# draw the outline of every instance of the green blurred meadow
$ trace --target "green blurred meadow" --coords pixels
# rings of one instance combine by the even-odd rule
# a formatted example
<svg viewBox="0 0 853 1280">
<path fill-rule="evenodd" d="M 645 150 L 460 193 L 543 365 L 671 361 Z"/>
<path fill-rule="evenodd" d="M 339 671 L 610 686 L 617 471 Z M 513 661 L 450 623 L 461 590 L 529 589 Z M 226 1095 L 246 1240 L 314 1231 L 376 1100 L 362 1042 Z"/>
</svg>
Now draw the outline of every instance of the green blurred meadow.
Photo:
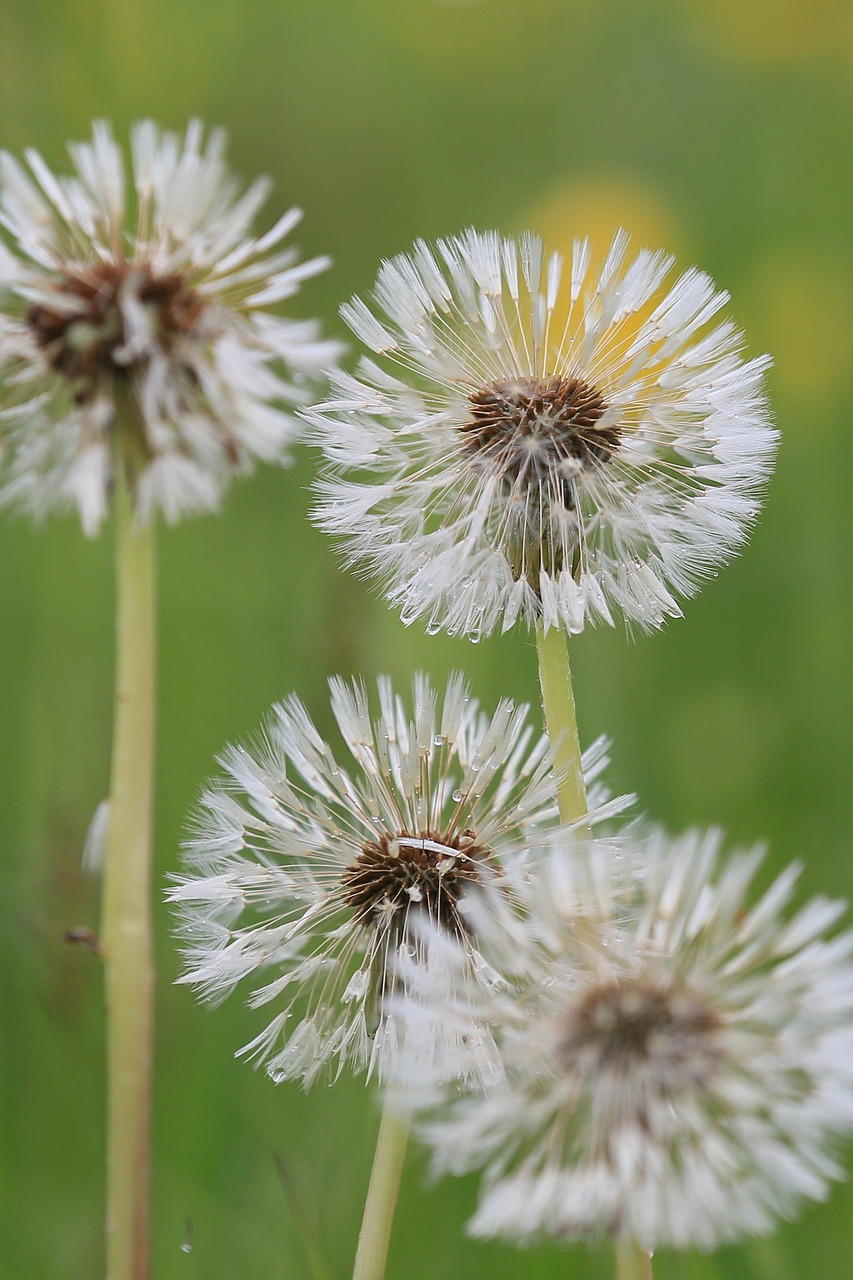
<svg viewBox="0 0 853 1280">
<path fill-rule="evenodd" d="M 853 895 L 851 764 L 853 757 L 853 431 L 851 425 L 853 318 L 853 7 L 839 0 L 243 0 L 2 0 L 0 144 L 16 152 L 32 144 L 63 166 L 65 139 L 85 137 L 92 117 L 110 116 L 120 135 L 143 114 L 180 130 L 190 115 L 228 127 L 231 164 L 245 179 L 266 171 L 276 182 L 266 224 L 293 202 L 307 210 L 297 237 L 305 252 L 331 252 L 335 269 L 304 288 L 293 309 L 342 334 L 336 304 L 370 285 L 380 257 L 467 225 L 541 229 L 558 246 L 587 231 L 601 244 L 621 222 L 644 244 L 670 247 L 729 289 L 752 353 L 773 352 L 772 394 L 784 445 L 752 545 L 661 634 L 630 639 L 622 631 L 587 633 L 573 645 L 582 736 L 613 735 L 613 785 L 638 791 L 648 813 L 672 826 L 719 823 L 739 842 L 770 841 L 772 869 L 801 858 L 803 891 Z M 405 628 L 363 584 L 340 573 L 328 542 L 306 521 L 314 459 L 304 450 L 292 470 L 268 470 L 234 486 L 223 513 L 160 531 L 160 726 L 157 831 L 158 1016 L 154 1178 L 154 1280 L 309 1280 L 311 1231 L 323 1240 L 328 1280 L 349 1274 L 378 1115 L 372 1089 L 348 1079 L 305 1095 L 292 1085 L 275 1086 L 232 1054 L 264 1024 L 235 998 L 211 1012 L 173 982 L 179 967 L 159 889 L 175 866 L 185 817 L 225 742 L 252 736 L 271 702 L 295 688 L 327 729 L 325 680 L 333 672 L 394 675 L 464 669 L 488 706 L 504 693 L 537 703 L 535 656 L 526 633 L 473 645 Z M 112 549 L 110 533 L 88 543 L 71 517 L 35 530 L 21 520 L 0 520 L 0 807 L 4 868 L 0 901 L 0 1279 L 95 1280 L 102 1275 L 102 979 L 95 956 L 62 940 L 68 928 L 97 925 L 97 887 L 79 863 L 88 823 L 107 786 L 112 668 Z M 388 1275 L 398 1280 L 605 1277 L 610 1257 L 544 1246 L 524 1253 L 467 1241 L 463 1230 L 477 1191 L 472 1180 L 425 1188 L 423 1159 L 415 1155 L 406 1175 Z M 849 1276 L 853 1188 L 840 1185 L 830 1199 L 770 1240 L 712 1256 L 660 1255 L 658 1280 L 792 1280 Z"/>
</svg>

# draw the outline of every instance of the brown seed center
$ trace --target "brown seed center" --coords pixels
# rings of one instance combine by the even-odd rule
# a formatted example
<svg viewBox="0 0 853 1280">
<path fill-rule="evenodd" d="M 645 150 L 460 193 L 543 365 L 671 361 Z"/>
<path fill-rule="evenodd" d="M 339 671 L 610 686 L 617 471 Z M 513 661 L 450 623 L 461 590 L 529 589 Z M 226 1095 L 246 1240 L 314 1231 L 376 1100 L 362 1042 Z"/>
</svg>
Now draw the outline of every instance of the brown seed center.
<svg viewBox="0 0 853 1280">
<path fill-rule="evenodd" d="M 345 872 L 341 882 L 344 896 L 359 923 L 370 926 L 377 912 L 399 917 L 399 927 L 404 927 L 406 913 L 411 910 L 421 911 L 442 928 L 461 934 L 466 929 L 457 907 L 465 887 L 480 880 L 491 855 L 490 850 L 479 843 L 474 832 L 467 829 L 460 833 L 435 833 L 427 831 L 414 835 L 404 831 L 396 836 L 384 834 L 376 841 L 366 842 L 355 861 Z"/>
<path fill-rule="evenodd" d="M 600 424 L 608 408 L 599 389 L 577 377 L 552 376 L 547 378 L 522 378 L 496 381 L 470 396 L 471 419 L 460 427 L 465 450 L 498 471 L 506 489 L 552 486 L 552 495 L 570 509 L 575 505 L 570 482 L 572 476 L 609 462 L 620 443 L 620 427 Z"/>
<path fill-rule="evenodd" d="M 593 987 L 569 1015 L 556 1054 L 564 1067 L 585 1077 L 594 1077 L 603 1071 L 646 1078 L 657 1092 L 666 1092 L 703 1083 L 713 1072 L 720 1061 L 720 1018 L 704 998 L 687 988 L 651 986 L 637 980 Z"/>
<path fill-rule="evenodd" d="M 148 265 L 120 261 L 99 263 L 69 269 L 57 290 L 57 305 L 33 304 L 27 312 L 27 323 L 52 368 L 75 384 L 77 400 L 90 399 L 100 373 L 125 375 L 148 359 L 147 353 L 134 352 L 124 309 L 129 303 L 143 309 L 150 332 L 161 348 L 169 349 L 179 337 L 191 332 L 206 305 L 200 295 L 188 286 L 181 274 L 156 275 Z"/>
</svg>

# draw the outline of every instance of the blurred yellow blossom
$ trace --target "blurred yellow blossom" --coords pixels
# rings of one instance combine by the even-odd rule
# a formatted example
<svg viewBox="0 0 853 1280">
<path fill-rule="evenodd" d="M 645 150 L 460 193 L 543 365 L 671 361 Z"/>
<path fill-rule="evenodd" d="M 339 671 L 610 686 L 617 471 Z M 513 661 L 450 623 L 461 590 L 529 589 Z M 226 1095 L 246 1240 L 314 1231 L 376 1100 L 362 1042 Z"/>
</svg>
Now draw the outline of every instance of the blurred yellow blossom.
<svg viewBox="0 0 853 1280">
<path fill-rule="evenodd" d="M 589 237 L 594 257 L 605 254 L 617 229 L 624 228 L 631 236 L 635 246 L 664 247 L 680 256 L 691 256 L 691 246 L 685 243 L 685 235 L 680 218 L 665 194 L 647 180 L 637 175 L 616 171 L 600 171 L 564 178 L 560 183 L 544 193 L 537 202 L 520 213 L 520 223 L 541 235 L 550 248 L 569 254 L 575 237 L 582 235 Z"/>
<path fill-rule="evenodd" d="M 684 9 L 703 42 L 708 39 L 729 53 L 746 60 L 770 65 L 804 63 L 813 58 L 853 49 L 853 8 L 847 0 L 785 0 L 692 0 L 689 5 L 678 4 L 678 8 Z"/>
<path fill-rule="evenodd" d="M 751 327 L 757 343 L 765 343 L 774 354 L 775 382 L 780 393 L 808 399 L 810 403 L 822 395 L 832 395 L 847 377 L 853 351 L 853 298 L 849 268 L 827 253 L 818 253 L 795 246 L 772 248 L 756 262 L 746 293 L 747 305 L 752 307 Z M 814 430 L 815 422 L 810 420 L 809 431 Z"/>
<path fill-rule="evenodd" d="M 541 195 L 538 201 L 520 213 L 520 224 L 541 235 L 549 250 L 561 253 L 566 261 L 571 261 L 574 240 L 585 237 L 589 240 L 591 261 L 602 264 L 615 235 L 621 228 L 631 236 L 632 248 L 664 249 L 680 257 L 694 257 L 677 214 L 654 184 L 636 175 L 614 171 L 598 171 L 575 177 L 566 177 Z M 623 342 L 638 331 L 659 300 L 651 296 L 644 306 L 621 321 L 618 341 Z M 568 293 L 557 300 L 553 323 L 558 326 L 567 320 Z"/>
</svg>

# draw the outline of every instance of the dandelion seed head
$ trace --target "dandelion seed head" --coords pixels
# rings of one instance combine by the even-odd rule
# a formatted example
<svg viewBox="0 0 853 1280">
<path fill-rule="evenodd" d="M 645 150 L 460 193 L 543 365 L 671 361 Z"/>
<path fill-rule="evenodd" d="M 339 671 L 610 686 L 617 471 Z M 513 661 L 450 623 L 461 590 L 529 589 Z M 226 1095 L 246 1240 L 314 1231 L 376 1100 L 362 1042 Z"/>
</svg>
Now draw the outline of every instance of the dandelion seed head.
<svg viewBox="0 0 853 1280">
<path fill-rule="evenodd" d="M 830 1181 L 844 1175 L 835 1154 L 840 1137 L 853 1129 L 853 933 L 832 931 L 845 905 L 820 898 L 790 912 L 797 868 L 789 868 L 753 903 L 748 890 L 762 858 L 758 849 L 723 856 L 720 834 L 692 832 L 678 839 L 634 825 L 616 845 L 597 836 L 586 845 L 555 838 L 550 856 L 519 886 L 518 903 L 525 927 L 513 936 L 511 957 L 498 929 L 480 928 L 479 949 L 503 979 L 474 993 L 447 944 L 443 975 L 422 984 L 421 1001 L 404 992 L 398 1016 L 428 1038 L 432 1024 L 457 1026 L 442 1085 L 436 1072 L 420 1093 L 408 1083 L 398 1098 L 422 1112 L 421 1127 L 437 1172 L 483 1171 L 480 1200 L 470 1232 L 524 1244 L 546 1235 L 564 1239 L 626 1236 L 644 1247 L 711 1248 L 746 1235 L 766 1233 L 809 1201 L 825 1199 Z M 472 1078 L 465 1059 L 483 1026 L 488 1026 L 495 1046 L 493 1076 L 487 1085 Z"/>
<path fill-rule="evenodd" d="M 503 700 L 492 715 L 485 714 L 460 677 L 452 677 L 443 694 L 417 676 L 410 709 L 384 678 L 379 684 L 379 716 L 372 715 L 363 685 L 332 681 L 332 707 L 344 746 L 343 756 L 324 741 L 298 698 L 281 703 L 256 747 L 230 749 L 223 758 L 226 774 L 206 791 L 185 854 L 186 869 L 169 893 L 178 910 L 186 962 L 184 979 L 211 999 L 220 1000 L 240 984 L 250 988 L 249 1004 L 272 1008 L 273 1017 L 246 1050 L 277 1080 L 298 1078 L 308 1085 L 324 1070 L 363 1069 L 386 1078 L 403 1059 L 418 1073 L 427 1062 L 440 1067 L 457 1032 L 449 1024 L 437 1039 L 403 1034 L 393 1009 L 412 974 L 437 964 L 448 941 L 461 947 L 476 989 L 496 976 L 479 952 L 478 932 L 485 921 L 511 935 L 515 927 L 516 886 L 559 821 L 547 739 L 532 734 L 524 708 Z M 599 779 L 607 749 L 600 740 L 583 757 L 594 826 L 623 810 L 631 797 L 613 797 Z M 493 1069 L 491 1038 L 483 1032 L 471 1067 L 480 1077 Z"/>
<path fill-rule="evenodd" d="M 171 522 L 191 512 L 216 509 L 233 475 L 249 472 L 258 461 L 286 464 L 300 431 L 295 408 L 307 402 L 322 371 L 337 359 L 339 345 L 322 339 L 318 324 L 271 314 L 267 308 L 292 297 L 304 281 L 329 265 L 323 257 L 304 262 L 282 242 L 302 216 L 293 208 L 262 236 L 254 237 L 250 228 L 269 186 L 261 179 L 241 193 L 224 162 L 224 135 L 192 121 L 182 139 L 143 120 L 132 129 L 130 169 L 106 122 L 96 122 L 89 142 L 69 146 L 72 174 L 56 177 L 38 153 L 29 150 L 25 163 L 0 152 L 0 219 L 8 241 L 0 247 L 0 282 L 4 294 L 0 317 L 0 503 L 42 519 L 52 512 L 76 507 L 86 533 L 95 534 L 109 512 L 119 468 L 127 477 L 137 520 L 145 522 L 158 512 Z"/>
<path fill-rule="evenodd" d="M 356 297 L 342 309 L 343 318 L 375 355 L 362 360 L 356 376 L 334 377 L 332 398 L 308 412 L 314 439 L 326 456 L 327 471 L 318 483 L 317 522 L 339 541 L 348 563 L 377 579 L 406 622 L 423 619 L 428 631 L 442 629 L 475 637 L 522 622 L 579 630 L 592 621 L 653 628 L 681 612 L 678 598 L 690 595 L 740 548 L 755 518 L 777 445 L 762 387 L 768 359 L 744 360 L 742 335 L 718 315 L 728 299 L 701 271 L 688 270 L 673 281 L 670 257 L 642 249 L 632 260 L 624 232 L 616 235 L 604 262 L 595 267 L 588 241 L 578 240 L 566 265 L 530 233 L 514 239 L 472 230 L 384 262 L 372 293 L 372 308 Z"/>
</svg>

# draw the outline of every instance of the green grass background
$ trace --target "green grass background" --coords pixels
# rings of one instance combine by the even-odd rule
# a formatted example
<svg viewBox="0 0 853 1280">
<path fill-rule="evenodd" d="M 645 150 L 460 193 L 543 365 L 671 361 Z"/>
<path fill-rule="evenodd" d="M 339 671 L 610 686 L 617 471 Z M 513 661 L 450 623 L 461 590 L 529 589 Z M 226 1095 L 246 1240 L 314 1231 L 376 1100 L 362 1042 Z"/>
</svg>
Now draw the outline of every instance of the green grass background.
<svg viewBox="0 0 853 1280">
<path fill-rule="evenodd" d="M 639 792 L 646 810 L 675 829 L 697 822 L 724 825 L 738 841 L 770 840 L 773 867 L 801 858 L 803 891 L 851 894 L 853 433 L 851 429 L 853 14 L 845 0 L 495 0 L 243 0 L 3 0 L 0 48 L 0 143 L 15 151 L 32 144 L 62 165 L 64 140 L 86 136 L 92 116 L 110 116 L 121 134 L 142 114 L 179 129 L 191 114 L 229 128 L 231 164 L 247 179 L 262 170 L 276 180 L 268 220 L 295 201 L 307 210 L 298 238 L 306 252 L 331 252 L 336 268 L 304 289 L 296 308 L 338 333 L 337 302 L 370 285 L 380 257 L 466 225 L 545 228 L 557 239 L 626 223 L 645 242 L 670 246 L 729 288 L 752 353 L 773 351 L 772 395 L 784 442 L 765 510 L 750 546 L 664 633 L 631 641 L 620 631 L 587 633 L 574 646 L 581 734 L 614 736 L 613 783 Z M 404 628 L 364 586 L 339 572 L 328 542 L 306 522 L 313 461 L 305 452 L 291 471 L 266 471 L 234 487 L 222 514 L 160 532 L 160 735 L 157 846 L 158 1015 L 154 1182 L 154 1280 L 300 1280 L 310 1274 L 300 1217 L 322 1234 L 332 1276 L 348 1275 L 375 1136 L 376 1099 L 359 1081 L 310 1093 L 272 1083 L 231 1056 L 262 1024 L 234 998 L 212 1013 L 173 983 L 178 966 L 158 888 L 175 865 L 184 819 L 224 743 L 251 735 L 273 700 L 296 688 L 325 727 L 328 674 L 389 672 L 402 683 L 420 666 L 438 678 L 462 666 L 487 705 L 506 693 L 536 703 L 535 656 L 526 633 L 472 645 Z M 112 535 L 87 543 L 71 518 L 40 529 L 5 518 L 0 525 L 0 1035 L 0 1277 L 4 1280 L 93 1280 L 102 1275 L 102 992 L 97 959 L 62 941 L 68 927 L 97 924 L 97 889 L 79 865 L 87 824 L 107 788 L 112 658 Z M 388 1275 L 404 1280 L 594 1277 L 610 1274 L 609 1256 L 545 1247 L 522 1253 L 466 1241 L 463 1229 L 477 1190 L 470 1180 L 425 1189 L 423 1161 L 416 1154 L 407 1171 Z M 712 1256 L 660 1256 L 659 1280 L 789 1280 L 850 1275 L 851 1188 L 843 1186 L 772 1240 Z"/>
</svg>

